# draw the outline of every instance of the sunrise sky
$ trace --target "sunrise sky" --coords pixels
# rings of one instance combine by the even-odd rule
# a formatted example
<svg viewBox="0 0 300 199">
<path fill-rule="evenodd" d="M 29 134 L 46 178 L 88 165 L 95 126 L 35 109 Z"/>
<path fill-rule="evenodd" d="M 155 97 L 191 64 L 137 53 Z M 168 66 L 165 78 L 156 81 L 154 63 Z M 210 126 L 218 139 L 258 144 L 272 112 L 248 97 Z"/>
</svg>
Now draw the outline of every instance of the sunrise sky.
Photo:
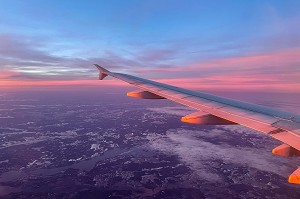
<svg viewBox="0 0 300 199">
<path fill-rule="evenodd" d="M 113 71 L 123 72 L 192 89 L 211 89 L 248 90 L 294 92 L 300 92 L 300 1 L 292 0 L 253 0 L 249 1 L 223 0 L 208 1 L 194 0 L 149 0 L 65 1 L 53 0 L 49 1 L 31 0 L 0 0 L 0 89 L 10 89 L 44 87 L 55 87 L 89 85 L 97 86 L 124 85 L 124 83 L 111 79 L 101 82 L 97 81 L 97 71 L 91 64 L 97 63 Z"/>
</svg>

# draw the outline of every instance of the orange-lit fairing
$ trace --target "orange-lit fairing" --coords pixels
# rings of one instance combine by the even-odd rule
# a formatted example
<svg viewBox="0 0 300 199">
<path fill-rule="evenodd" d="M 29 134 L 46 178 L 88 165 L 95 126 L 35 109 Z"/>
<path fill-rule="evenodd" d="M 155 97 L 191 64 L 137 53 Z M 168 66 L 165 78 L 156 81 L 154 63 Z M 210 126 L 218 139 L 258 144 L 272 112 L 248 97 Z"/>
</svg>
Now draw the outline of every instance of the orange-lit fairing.
<svg viewBox="0 0 300 199">
<path fill-rule="evenodd" d="M 300 156 L 300 151 L 299 151 L 292 147 L 286 144 L 283 144 L 277 147 L 272 150 L 272 153 L 279 156 L 290 157 L 296 156 Z"/>
<path fill-rule="evenodd" d="M 300 168 L 299 168 L 293 172 L 289 177 L 288 179 L 289 183 L 298 184 L 300 184 Z"/>
<path fill-rule="evenodd" d="M 160 96 L 147 91 L 131 91 L 133 92 L 129 92 L 128 91 L 127 96 L 135 98 L 148 99 L 166 99 Z"/>
<path fill-rule="evenodd" d="M 188 115 L 181 118 L 181 121 L 184 122 L 194 124 L 212 125 L 230 125 L 235 124 L 237 123 L 232 122 L 216 116 L 203 112 L 199 111 Z"/>
</svg>

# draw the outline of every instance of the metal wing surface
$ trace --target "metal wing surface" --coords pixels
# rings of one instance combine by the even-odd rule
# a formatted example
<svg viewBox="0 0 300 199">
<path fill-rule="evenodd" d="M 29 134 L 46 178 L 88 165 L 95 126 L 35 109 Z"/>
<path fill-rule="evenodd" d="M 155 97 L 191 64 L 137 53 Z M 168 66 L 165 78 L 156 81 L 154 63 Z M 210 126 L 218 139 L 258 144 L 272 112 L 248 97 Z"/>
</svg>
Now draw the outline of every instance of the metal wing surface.
<svg viewBox="0 0 300 199">
<path fill-rule="evenodd" d="M 129 93 L 127 95 L 132 97 L 156 99 L 165 98 L 192 108 L 198 111 L 190 117 L 188 116 L 182 118 L 182 121 L 201 124 L 238 124 L 257 130 L 285 143 L 275 148 L 272 152 L 277 155 L 284 156 L 300 156 L 300 115 L 279 110 L 263 106 L 226 98 L 209 94 L 194 91 L 137 77 L 125 74 L 111 72 L 98 65 L 94 65 L 99 69 L 100 74 L 98 79 L 103 79 L 108 75 L 126 82 L 141 89 L 141 91 Z M 289 182 L 292 183 L 300 184 L 300 169 L 297 169 L 294 173 L 289 176 Z"/>
</svg>

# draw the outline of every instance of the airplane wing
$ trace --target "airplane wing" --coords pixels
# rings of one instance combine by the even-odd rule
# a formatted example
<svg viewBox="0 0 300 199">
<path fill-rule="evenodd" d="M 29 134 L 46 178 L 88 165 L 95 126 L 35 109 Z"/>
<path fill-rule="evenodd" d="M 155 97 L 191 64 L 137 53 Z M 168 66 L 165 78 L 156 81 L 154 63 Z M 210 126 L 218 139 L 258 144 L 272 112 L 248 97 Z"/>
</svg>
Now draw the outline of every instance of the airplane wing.
<svg viewBox="0 0 300 199">
<path fill-rule="evenodd" d="M 142 90 L 127 93 L 128 96 L 133 97 L 147 99 L 168 99 L 190 107 L 198 111 L 195 112 L 180 119 L 184 122 L 197 124 L 218 125 L 229 125 L 238 124 L 257 130 L 283 142 L 283 144 L 273 149 L 271 153 L 281 156 L 289 157 L 294 156 L 300 156 L 300 115 L 279 110 L 263 106 L 226 98 L 200 92 L 190 90 L 137 77 L 126 74 L 111 72 L 96 64 L 95 65 L 99 70 L 99 79 L 102 80 L 108 75 L 126 82 L 141 89 Z M 300 184 L 300 167 L 289 176 L 288 181 L 295 184 Z"/>
</svg>

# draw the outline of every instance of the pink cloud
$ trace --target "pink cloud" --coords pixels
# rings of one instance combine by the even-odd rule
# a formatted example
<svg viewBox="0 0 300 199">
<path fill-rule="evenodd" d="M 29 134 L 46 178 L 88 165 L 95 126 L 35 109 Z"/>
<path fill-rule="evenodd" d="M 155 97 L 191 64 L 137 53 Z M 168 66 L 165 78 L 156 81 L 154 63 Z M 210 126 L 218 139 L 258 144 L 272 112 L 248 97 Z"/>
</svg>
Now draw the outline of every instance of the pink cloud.
<svg viewBox="0 0 300 199">
<path fill-rule="evenodd" d="M 146 73 L 157 72 L 161 74 L 167 74 L 164 76 L 168 77 L 172 76 L 170 79 L 165 79 L 162 81 L 179 86 L 183 86 L 187 88 L 204 89 L 228 89 L 251 90 L 267 90 L 287 92 L 300 92 L 300 49 L 290 49 L 285 51 L 271 52 L 248 56 L 242 56 L 212 60 L 205 62 L 192 64 L 192 65 L 184 67 L 150 69 L 138 70 L 139 73 Z M 183 75 L 188 78 L 171 78 L 174 77 L 182 77 Z M 200 77 L 196 77 L 198 73 Z"/>
<path fill-rule="evenodd" d="M 241 56 L 230 58 L 217 59 L 204 62 L 197 63 L 184 67 L 165 68 L 147 69 L 143 69 L 134 71 L 138 73 L 153 72 L 170 72 L 193 71 L 197 71 L 201 69 L 211 69 L 226 68 L 230 69 L 235 68 L 241 70 L 243 70 L 248 68 L 252 69 L 257 68 L 285 67 L 294 64 L 300 64 L 300 49 L 290 49 L 282 51 L 274 52 L 270 52 L 261 54 L 245 56 Z"/>
<path fill-rule="evenodd" d="M 241 70 L 248 67 L 255 68 L 261 68 L 284 67 L 289 66 L 292 64 L 299 64 L 300 62 L 300 49 L 291 49 L 287 50 L 278 52 L 271 52 L 263 54 L 248 56 L 238 57 L 223 59 L 215 60 L 204 63 L 196 64 L 187 68 L 189 70 L 201 69 L 206 68 L 212 68 L 212 67 L 216 68 L 224 66 L 228 67 L 241 69 Z"/>
<path fill-rule="evenodd" d="M 224 76 L 219 76 L 215 77 L 198 79 L 200 78 L 189 78 L 183 79 L 185 78 L 167 79 L 158 79 L 157 81 L 172 85 L 189 89 L 200 90 L 214 90 L 221 91 L 219 90 L 236 91 L 253 91 L 276 92 L 289 92 L 300 93 L 300 82 L 285 82 L 273 80 L 269 77 L 263 81 L 259 81 L 255 78 L 249 78 L 237 77 L 231 78 Z"/>
<path fill-rule="evenodd" d="M 4 79 L 9 79 L 14 76 L 20 74 L 18 72 L 12 71 L 4 71 L 2 72 L 1 70 L 0 77 L 0 81 Z"/>
</svg>

